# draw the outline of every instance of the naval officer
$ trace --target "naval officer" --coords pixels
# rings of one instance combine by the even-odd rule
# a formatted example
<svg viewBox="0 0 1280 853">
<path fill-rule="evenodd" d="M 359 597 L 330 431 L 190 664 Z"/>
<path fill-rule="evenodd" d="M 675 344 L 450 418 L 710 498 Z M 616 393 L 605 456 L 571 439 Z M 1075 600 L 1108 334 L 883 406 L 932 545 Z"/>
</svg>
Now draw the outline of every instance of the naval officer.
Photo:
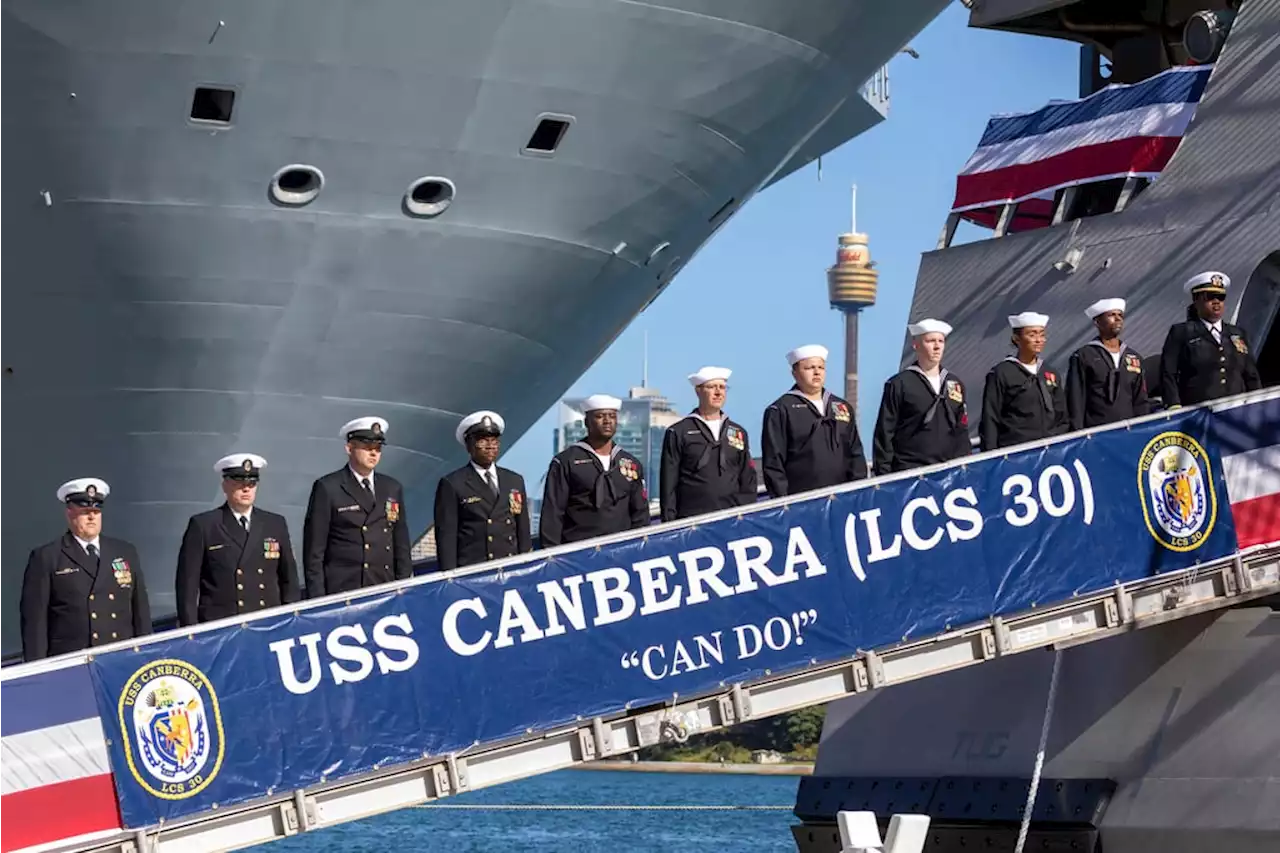
<svg viewBox="0 0 1280 853">
<path fill-rule="evenodd" d="M 299 595 L 296 564 L 285 517 L 255 506 L 258 483 L 267 462 L 263 457 L 249 453 L 234 453 L 219 459 L 213 470 L 220 475 L 225 501 L 220 507 L 191 516 L 181 544 L 175 578 L 178 624 L 185 626 L 253 612 L 298 601 Z"/>
<path fill-rule="evenodd" d="M 497 412 L 479 411 L 462 418 L 454 436 L 467 450 L 470 460 L 466 465 L 442 478 L 437 485 L 434 509 L 434 525 L 439 570 L 447 570 L 532 551 L 527 495 L 523 477 L 497 464 L 505 422 Z"/>
<path fill-rule="evenodd" d="M 339 434 L 344 439 L 349 464 L 314 481 L 304 522 L 303 544 L 306 597 L 311 598 L 352 591 L 412 576 L 409 538 L 401 483 L 388 475 L 373 473 L 381 457 L 389 423 L 380 417 L 361 417 L 344 424 Z"/>
<path fill-rule="evenodd" d="M 1047 315 L 1034 312 L 1024 312 L 1007 318 L 1012 331 L 1011 340 L 1017 351 L 992 368 L 986 378 L 980 427 L 981 449 L 985 451 L 1038 440 L 1065 433 L 1067 426 L 1067 413 L 1060 374 L 1041 359 L 1046 341 Z"/>
<path fill-rule="evenodd" d="M 551 461 L 546 477 L 540 521 L 540 539 L 544 548 L 648 526 L 649 508 L 643 467 L 638 459 L 614 443 L 621 401 L 613 396 L 596 394 L 583 401 L 586 438 L 569 446 Z"/>
<path fill-rule="evenodd" d="M 666 430 L 661 456 L 660 497 L 662 521 L 668 521 L 754 503 L 757 495 L 757 477 L 752 461 L 748 434 L 743 427 L 730 419 L 723 411 L 731 369 L 709 366 L 687 376 L 698 398 L 698 405 L 689 415 Z"/>
<path fill-rule="evenodd" d="M 946 342 L 953 328 L 945 322 L 930 318 L 907 326 L 916 356 L 914 363 L 886 381 L 873 438 L 873 462 L 875 475 L 882 475 L 948 461 L 968 455 L 970 446 L 966 388 L 961 380 L 941 365 Z"/>
<path fill-rule="evenodd" d="M 794 381 L 792 388 L 767 408 L 764 414 L 762 433 L 762 464 L 765 486 L 772 497 L 784 496 L 858 480 L 867 477 L 867 466 L 852 408 L 848 402 L 827 392 L 824 386 L 828 350 L 820 345 L 806 345 L 790 351 L 787 356 Z"/>
<path fill-rule="evenodd" d="M 101 535 L 103 505 L 110 491 L 108 483 L 96 478 L 81 478 L 64 483 L 57 491 L 57 500 L 64 505 L 68 530 L 58 539 L 32 550 L 24 574 L 20 605 L 20 617 L 24 659 L 30 661 L 151 634 L 151 618 L 145 582 L 135 546 L 126 541 Z"/>
<path fill-rule="evenodd" d="M 1099 336 L 1074 352 L 1069 362 L 1066 391 L 1069 426 L 1072 431 L 1098 426 L 1148 414 L 1149 407 L 1142 356 L 1122 341 L 1120 335 L 1124 327 L 1126 302 L 1123 298 L 1101 299 L 1088 307 L 1084 313 L 1095 323 Z"/>
<path fill-rule="evenodd" d="M 1230 278 L 1222 272 L 1206 271 L 1185 281 L 1184 289 L 1192 298 L 1185 321 L 1171 326 L 1164 343 L 1161 358 L 1161 386 L 1164 405 L 1168 408 L 1194 404 L 1261 388 L 1260 375 L 1245 331 L 1238 326 L 1223 321 L 1227 291 L 1230 285 Z"/>
</svg>

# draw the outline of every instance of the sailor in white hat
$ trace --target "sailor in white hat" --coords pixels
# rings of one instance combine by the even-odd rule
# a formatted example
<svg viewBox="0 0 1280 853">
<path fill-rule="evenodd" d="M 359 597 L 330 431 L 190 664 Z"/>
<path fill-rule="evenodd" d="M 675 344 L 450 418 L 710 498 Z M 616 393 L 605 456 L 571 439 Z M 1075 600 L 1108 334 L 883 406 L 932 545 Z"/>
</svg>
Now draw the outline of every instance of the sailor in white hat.
<svg viewBox="0 0 1280 853">
<path fill-rule="evenodd" d="M 979 433 L 982 451 L 1006 447 L 1065 433 L 1067 426 L 1066 403 L 1060 374 L 1041 358 L 1046 341 L 1049 316 L 1040 313 L 1027 311 L 1007 318 L 1016 352 L 993 367 L 986 377 Z"/>
<path fill-rule="evenodd" d="M 698 405 L 689 415 L 667 429 L 664 436 L 659 480 L 662 521 L 668 521 L 754 503 L 757 495 L 757 476 L 752 461 L 748 434 L 742 426 L 729 418 L 723 411 L 732 370 L 723 367 L 705 366 L 687 377 L 697 397 Z"/>
<path fill-rule="evenodd" d="M 820 345 L 805 345 L 792 350 L 787 355 L 794 382 L 793 387 L 765 410 L 762 431 L 762 465 L 764 481 L 769 494 L 775 498 L 853 481 L 867 477 L 867 467 L 853 409 L 849 402 L 829 393 L 825 388 L 827 349 Z"/>
<path fill-rule="evenodd" d="M 345 444 L 348 463 L 340 469 L 314 481 L 304 522 L 303 541 L 303 570 L 307 599 L 351 591 L 411 577 L 412 569 L 408 528 L 402 485 L 390 475 L 373 473 L 380 460 L 390 425 L 382 417 L 367 416 L 350 420 L 338 431 Z"/>
<path fill-rule="evenodd" d="M 970 450 L 966 387 L 960 378 L 941 366 L 947 338 L 952 333 L 952 326 L 940 320 L 928 318 L 908 325 L 915 361 L 885 383 L 873 438 L 873 473 L 881 475 L 944 462 L 968 455 Z"/>
<path fill-rule="evenodd" d="M 526 484 L 520 474 L 495 464 L 501 451 L 501 436 L 505 429 L 505 421 L 496 411 L 480 410 L 462 418 L 455 430 L 455 439 L 465 447 L 470 458 L 467 464 L 440 479 L 437 485 L 434 508 L 434 525 L 439 570 L 448 570 L 532 551 Z"/>
<path fill-rule="evenodd" d="M 256 506 L 259 481 L 268 460 L 253 453 L 233 453 L 220 458 L 212 467 L 220 479 L 225 501 L 219 507 L 191 516 L 180 548 L 175 581 L 179 625 L 186 626 L 251 613 L 294 602 L 300 597 L 297 569 L 286 518 Z"/>
<path fill-rule="evenodd" d="M 581 401 L 578 406 L 583 413 L 586 435 L 583 440 L 575 442 L 552 459 L 546 477 L 540 520 L 540 538 L 543 548 L 647 526 L 650 520 L 644 468 L 640 461 L 614 442 L 622 400 L 608 395 L 596 394 Z"/>
<path fill-rule="evenodd" d="M 66 654 L 152 633 L 148 596 L 136 548 L 127 541 L 101 535 L 103 508 L 111 487 L 102 479 L 89 477 L 70 480 L 58 488 L 55 496 L 64 509 L 68 529 L 60 538 L 33 549 L 26 564 L 19 607 L 24 659 L 30 661 Z"/>
<path fill-rule="evenodd" d="M 1169 408 L 1195 404 L 1260 388 L 1261 381 L 1254 354 L 1244 329 L 1224 321 L 1227 294 L 1231 281 L 1229 276 L 1219 271 L 1206 271 L 1190 277 L 1182 287 L 1192 300 L 1187 309 L 1186 321 L 1172 325 L 1166 337 L 1161 356 L 1161 394 L 1163 404 Z"/>
<path fill-rule="evenodd" d="M 1126 301 L 1119 298 L 1105 298 L 1092 303 L 1084 312 L 1097 328 L 1097 336 L 1072 354 L 1069 363 L 1066 388 L 1069 427 L 1072 431 L 1115 422 L 1147 414 L 1149 407 L 1142 356 L 1121 340 L 1125 319 Z"/>
</svg>

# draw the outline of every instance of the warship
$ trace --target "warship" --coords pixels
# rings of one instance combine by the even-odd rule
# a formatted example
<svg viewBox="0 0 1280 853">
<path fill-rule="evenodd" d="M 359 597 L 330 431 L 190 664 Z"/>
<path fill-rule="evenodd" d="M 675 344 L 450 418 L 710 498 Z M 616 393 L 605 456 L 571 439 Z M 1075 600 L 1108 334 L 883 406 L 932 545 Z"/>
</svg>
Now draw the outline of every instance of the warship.
<svg viewBox="0 0 1280 853">
<path fill-rule="evenodd" d="M 437 477 L 463 461 L 452 432 L 462 414 L 499 404 L 514 441 L 548 408 L 735 212 L 758 192 L 882 120 L 889 104 L 884 64 L 947 5 L 946 0 L 469 0 L 403 2 L 137 0 L 127 4 L 3 0 L 4 415 L 3 642 L 6 653 L 17 649 L 17 592 L 28 551 L 58 534 L 64 522 L 52 499 L 58 484 L 81 475 L 101 477 L 112 486 L 104 531 L 137 544 L 156 617 L 174 613 L 172 574 L 185 519 L 222 501 L 212 463 L 231 451 L 253 451 L 270 461 L 260 502 L 287 515 L 297 544 L 310 483 L 343 462 L 337 427 L 351 418 L 377 413 L 391 422 L 383 468 L 405 483 L 408 519 L 416 533 L 426 531 Z"/>
<path fill-rule="evenodd" d="M 958 671 L 833 703 L 829 708 L 813 778 L 801 782 L 794 838 L 801 853 L 837 851 L 836 810 L 870 808 L 885 822 L 893 811 L 931 814 L 929 851 L 1053 849 L 1121 853 L 1276 850 L 1280 840 L 1280 738 L 1272 721 L 1280 686 L 1280 615 L 1273 601 L 1211 614 L 1078 648 L 1066 644 L 971 671 Z M 1127 299 L 1125 342 L 1146 356 L 1158 355 L 1167 329 L 1185 316 L 1184 280 L 1205 270 L 1221 271 L 1231 278 L 1227 318 L 1247 330 L 1265 387 L 1280 384 L 1280 336 L 1275 323 L 1280 292 L 1280 146 L 1264 144 L 1280 130 L 1280 2 L 1043 2 L 990 0 L 972 6 L 969 24 L 1081 42 L 1081 98 L 1112 84 L 1140 84 L 1163 73 L 1213 64 L 1193 119 L 1155 180 L 1130 173 L 1003 201 L 986 212 L 986 239 L 954 243 L 960 219 L 982 221 L 983 214 L 959 204 L 946 219 L 937 247 L 921 260 L 911 315 L 943 317 L 961 331 L 947 347 L 947 367 L 974 386 L 1008 350 L 1007 315 L 1030 309 L 1050 315 L 1047 360 L 1060 365 L 1093 335 L 1083 308 L 1101 297 Z M 1260 495 L 1280 477 L 1280 460 L 1272 452 L 1270 466 L 1256 476 Z M 1039 795 L 1027 826 L 1023 821 L 1029 787 L 1038 776 Z"/>
</svg>

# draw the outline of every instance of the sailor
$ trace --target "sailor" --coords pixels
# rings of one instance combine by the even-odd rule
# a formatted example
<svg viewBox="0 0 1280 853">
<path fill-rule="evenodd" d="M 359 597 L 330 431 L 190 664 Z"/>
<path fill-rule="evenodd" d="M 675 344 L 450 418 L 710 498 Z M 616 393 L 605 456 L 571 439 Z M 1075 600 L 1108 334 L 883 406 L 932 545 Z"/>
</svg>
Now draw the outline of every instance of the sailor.
<svg viewBox="0 0 1280 853">
<path fill-rule="evenodd" d="M 479 411 L 462 418 L 455 431 L 455 439 L 467 449 L 470 459 L 466 465 L 442 478 L 437 485 L 434 509 L 434 526 L 439 570 L 447 570 L 532 551 L 527 495 L 524 480 L 518 473 L 495 465 L 501 449 L 500 437 L 506 427 L 503 418 L 494 411 Z"/>
<path fill-rule="evenodd" d="M 643 467 L 639 460 L 614 443 L 621 401 L 614 397 L 599 394 L 588 397 L 583 404 L 587 435 L 584 441 L 576 442 L 552 459 L 546 477 L 540 521 L 541 545 L 548 547 L 643 527 L 649 524 L 649 507 Z"/>
<path fill-rule="evenodd" d="M 1146 386 L 1142 356 L 1122 342 L 1120 335 L 1124 327 L 1126 302 L 1123 298 L 1101 299 L 1088 307 L 1084 313 L 1095 323 L 1099 336 L 1076 351 L 1070 358 L 1066 389 L 1066 396 L 1070 431 L 1102 425 L 1148 414 L 1150 409 Z"/>
<path fill-rule="evenodd" d="M 101 535 L 103 505 L 111 490 L 105 481 L 95 478 L 80 478 L 65 483 L 56 491 L 58 501 L 64 504 L 68 530 L 60 538 L 32 550 L 26 567 L 20 601 L 20 618 L 24 658 L 27 662 L 151 634 L 151 618 L 145 582 L 136 548 L 127 541 Z"/>
<path fill-rule="evenodd" d="M 178 624 L 186 626 L 253 612 L 298 601 L 299 591 L 296 564 L 285 517 L 255 506 L 259 480 L 267 462 L 263 457 L 249 453 L 233 453 L 218 460 L 213 469 L 220 475 L 225 501 L 220 507 L 191 516 L 181 544 L 175 578 Z"/>
<path fill-rule="evenodd" d="M 698 405 L 689 415 L 667 429 L 662 447 L 660 485 L 661 518 L 664 522 L 754 503 L 757 495 L 757 475 L 752 463 L 747 431 L 723 412 L 731 370 L 722 367 L 706 366 L 687 377 L 698 399 Z"/>
<path fill-rule="evenodd" d="M 1260 388 L 1261 380 L 1246 333 L 1241 327 L 1223 321 L 1227 291 L 1230 285 L 1230 278 L 1222 272 L 1208 271 L 1197 274 L 1185 282 L 1183 288 L 1193 299 L 1187 310 L 1187 320 L 1171 327 L 1164 342 L 1161 359 L 1161 387 L 1164 406 L 1168 408 L 1194 404 Z"/>
<path fill-rule="evenodd" d="M 1067 426 L 1067 413 L 1060 374 L 1040 359 L 1046 340 L 1048 316 L 1033 312 L 1025 312 L 1008 317 L 1016 352 L 993 367 L 986 377 L 980 431 L 981 449 L 985 451 L 1042 439 L 1064 433 Z"/>
<path fill-rule="evenodd" d="M 820 345 L 805 345 L 786 354 L 794 380 L 792 388 L 767 408 L 764 414 L 762 433 L 762 465 L 765 484 L 770 496 L 780 497 L 853 481 L 867 477 L 867 466 L 852 408 L 848 402 L 827 392 L 824 387 L 827 349 Z"/>
<path fill-rule="evenodd" d="M 305 594 L 310 598 L 352 591 L 412 576 L 409 538 L 401 483 L 387 475 L 373 473 L 381 457 L 389 423 L 380 417 L 360 417 L 346 423 L 338 433 L 344 439 L 349 464 L 314 481 L 305 518 L 303 538 Z"/>
<path fill-rule="evenodd" d="M 873 437 L 874 474 L 881 475 L 939 463 L 966 456 L 970 451 L 966 391 L 963 381 L 941 366 L 946 340 L 953 330 L 949 324 L 935 319 L 925 319 L 908 326 L 916 361 L 886 382 Z"/>
</svg>

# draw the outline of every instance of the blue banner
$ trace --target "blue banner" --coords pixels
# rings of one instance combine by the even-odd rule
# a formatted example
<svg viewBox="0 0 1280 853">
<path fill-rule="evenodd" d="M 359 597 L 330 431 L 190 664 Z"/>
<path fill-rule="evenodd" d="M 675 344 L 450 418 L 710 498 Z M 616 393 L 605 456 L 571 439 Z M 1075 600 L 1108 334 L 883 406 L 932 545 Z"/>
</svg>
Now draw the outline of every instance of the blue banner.
<svg viewBox="0 0 1280 853">
<path fill-rule="evenodd" d="M 738 517 L 676 525 L 602 547 L 589 545 L 494 571 L 445 580 L 420 579 L 350 602 L 302 608 L 94 657 L 91 664 L 126 827 L 138 827 L 389 766 L 671 698 L 716 691 L 724 685 L 820 663 L 1101 589 L 1232 554 L 1236 541 L 1220 460 L 1208 437 L 1212 413 L 1201 408 L 1153 422 L 939 470 L 748 510 Z"/>
</svg>

